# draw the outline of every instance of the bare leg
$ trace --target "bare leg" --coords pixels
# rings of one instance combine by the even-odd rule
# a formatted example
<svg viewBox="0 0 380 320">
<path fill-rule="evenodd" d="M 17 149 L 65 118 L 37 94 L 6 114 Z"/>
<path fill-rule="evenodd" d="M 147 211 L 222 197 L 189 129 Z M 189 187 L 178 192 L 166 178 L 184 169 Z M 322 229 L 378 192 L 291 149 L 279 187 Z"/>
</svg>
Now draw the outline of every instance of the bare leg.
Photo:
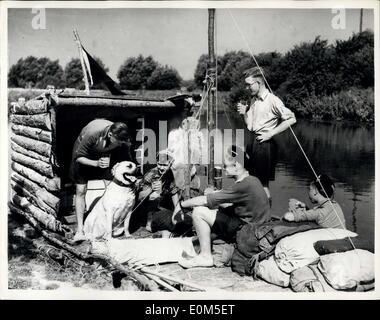
<svg viewBox="0 0 380 320">
<path fill-rule="evenodd" d="M 83 230 L 83 226 L 84 214 L 86 207 L 85 201 L 85 197 L 87 189 L 87 184 L 78 184 L 77 183 L 76 188 L 75 209 L 77 221 L 77 229 L 76 236 L 79 237 L 79 235 L 83 235 L 84 234 Z"/>
<path fill-rule="evenodd" d="M 184 259 L 179 262 L 181 266 L 185 268 L 202 267 L 209 267 L 213 266 L 213 259 L 211 251 L 211 228 L 215 221 L 216 217 L 217 210 L 211 210 L 206 207 L 197 207 L 193 209 L 192 217 L 194 226 L 198 237 L 200 248 L 200 254 L 190 259 Z"/>
<path fill-rule="evenodd" d="M 206 257 L 212 257 L 211 250 L 211 227 L 214 223 L 216 218 L 216 210 L 211 210 L 205 207 L 197 207 L 193 209 L 192 217 L 194 226 L 199 240 L 200 246 L 200 255 Z"/>
</svg>

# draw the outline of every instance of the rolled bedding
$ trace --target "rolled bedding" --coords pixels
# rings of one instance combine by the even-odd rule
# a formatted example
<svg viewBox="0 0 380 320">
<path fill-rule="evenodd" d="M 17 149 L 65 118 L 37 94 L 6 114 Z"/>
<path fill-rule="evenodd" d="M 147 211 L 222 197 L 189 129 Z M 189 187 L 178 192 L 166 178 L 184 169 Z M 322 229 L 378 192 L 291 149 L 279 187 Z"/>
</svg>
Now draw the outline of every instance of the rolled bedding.
<svg viewBox="0 0 380 320">
<path fill-rule="evenodd" d="M 297 269 L 317 261 L 320 257 L 318 253 L 314 248 L 314 243 L 318 241 L 340 239 L 348 237 L 356 237 L 357 234 L 348 230 L 332 228 L 325 228 L 323 229 L 316 229 L 298 233 L 284 238 L 280 240 L 275 249 L 275 260 L 279 268 L 286 273 L 290 273 Z"/>
</svg>

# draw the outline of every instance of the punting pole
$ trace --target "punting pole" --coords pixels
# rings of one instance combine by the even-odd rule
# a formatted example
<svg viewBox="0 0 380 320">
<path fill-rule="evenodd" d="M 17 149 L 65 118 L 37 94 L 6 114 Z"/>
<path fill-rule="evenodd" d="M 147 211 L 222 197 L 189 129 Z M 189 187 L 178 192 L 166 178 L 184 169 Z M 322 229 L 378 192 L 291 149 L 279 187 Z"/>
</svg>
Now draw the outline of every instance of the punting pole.
<svg viewBox="0 0 380 320">
<path fill-rule="evenodd" d="M 214 183 L 214 136 L 210 134 L 214 131 L 215 127 L 215 123 L 214 119 L 215 115 L 214 111 L 216 106 L 215 83 L 216 72 L 215 65 L 215 9 L 208 9 L 208 51 L 209 55 L 207 73 L 207 85 L 210 89 L 210 92 L 208 96 L 208 122 L 209 144 L 209 154 L 208 177 L 208 185 L 213 187 Z"/>
<path fill-rule="evenodd" d="M 80 60 L 84 78 L 85 86 L 85 91 L 86 95 L 90 95 L 88 78 L 86 69 L 84 63 L 82 48 L 82 46 L 80 40 L 79 35 L 76 29 L 73 30 L 75 41 L 76 42 L 78 47 Z"/>
</svg>

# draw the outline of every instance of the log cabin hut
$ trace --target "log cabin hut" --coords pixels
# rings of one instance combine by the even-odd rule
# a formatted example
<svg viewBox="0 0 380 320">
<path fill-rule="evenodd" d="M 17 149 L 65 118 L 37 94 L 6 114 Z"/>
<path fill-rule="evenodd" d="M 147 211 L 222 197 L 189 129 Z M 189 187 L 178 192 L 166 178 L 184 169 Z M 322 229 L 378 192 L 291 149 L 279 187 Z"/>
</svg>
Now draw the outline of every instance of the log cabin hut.
<svg viewBox="0 0 380 320">
<path fill-rule="evenodd" d="M 148 100 L 116 96 L 101 96 L 75 95 L 64 93 L 57 94 L 54 90 L 50 90 L 38 97 L 26 102 L 21 99 L 11 104 L 10 123 L 12 131 L 10 139 L 11 163 L 10 183 L 12 192 L 9 206 L 11 211 L 26 216 L 35 226 L 65 235 L 72 231 L 67 225 L 69 215 L 73 220 L 73 197 L 75 193 L 75 188 L 68 176 L 73 145 L 82 128 L 93 119 L 100 118 L 126 123 L 129 128 L 132 141 L 132 157 L 136 158 L 142 155 L 137 154 L 141 143 L 136 139 L 138 131 L 143 128 L 153 130 L 156 134 L 156 146 L 159 147 L 158 138 L 159 121 L 167 121 L 167 132 L 180 126 L 181 122 L 189 113 L 191 106 L 187 99 L 188 95 L 179 95 L 163 100 Z"/>
</svg>

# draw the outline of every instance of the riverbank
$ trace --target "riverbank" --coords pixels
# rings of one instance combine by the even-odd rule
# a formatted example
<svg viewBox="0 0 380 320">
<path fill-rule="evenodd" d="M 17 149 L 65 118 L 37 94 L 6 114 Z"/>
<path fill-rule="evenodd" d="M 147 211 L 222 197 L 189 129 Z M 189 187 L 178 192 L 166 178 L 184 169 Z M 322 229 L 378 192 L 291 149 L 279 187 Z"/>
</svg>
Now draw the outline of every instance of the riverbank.
<svg viewBox="0 0 380 320">
<path fill-rule="evenodd" d="M 311 96 L 301 101 L 291 99 L 284 102 L 291 110 L 295 112 L 298 119 L 305 119 L 311 121 L 324 123 L 339 122 L 345 122 L 360 125 L 374 126 L 374 93 L 373 88 L 359 89 L 354 88 L 329 96 Z M 172 90 L 126 90 L 127 97 L 163 100 L 182 92 L 178 89 Z M 218 92 L 217 103 L 218 109 L 215 111 L 220 115 L 233 118 L 239 118 L 234 107 L 230 96 L 231 92 Z M 9 104 L 16 101 L 20 98 L 27 100 L 34 98 L 46 91 L 41 89 L 8 88 L 8 100 Z M 104 96 L 109 96 L 110 92 L 102 90 L 91 90 L 91 95 Z M 80 90 L 66 88 L 65 91 L 74 94 L 85 94 Z M 202 94 L 201 90 L 196 90 L 193 92 L 186 92 L 190 94 Z"/>
</svg>

